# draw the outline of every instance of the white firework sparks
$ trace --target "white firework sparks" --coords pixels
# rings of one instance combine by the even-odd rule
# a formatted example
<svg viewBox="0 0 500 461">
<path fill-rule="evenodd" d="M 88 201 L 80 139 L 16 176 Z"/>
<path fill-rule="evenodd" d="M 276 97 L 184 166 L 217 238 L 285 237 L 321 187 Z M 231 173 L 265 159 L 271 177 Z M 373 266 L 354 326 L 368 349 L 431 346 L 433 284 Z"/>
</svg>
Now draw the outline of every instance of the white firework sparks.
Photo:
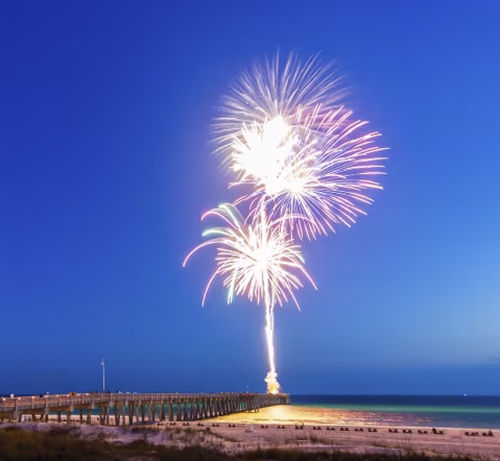
<svg viewBox="0 0 500 461">
<path fill-rule="evenodd" d="M 332 64 L 321 64 L 318 55 L 312 57 L 303 62 L 293 52 L 285 61 L 277 54 L 274 58 L 263 63 L 255 63 L 249 70 L 244 72 L 225 97 L 222 98 L 220 106 L 221 115 L 213 123 L 214 140 L 217 145 L 217 152 L 221 155 L 223 164 L 232 168 L 233 143 L 235 138 L 239 136 L 243 127 L 250 127 L 256 124 L 261 127 L 280 117 L 287 126 L 294 126 L 297 122 L 297 112 L 306 113 L 316 111 L 321 115 L 339 107 L 339 101 L 345 96 L 345 90 L 341 85 L 341 78 L 334 73 Z"/>
</svg>

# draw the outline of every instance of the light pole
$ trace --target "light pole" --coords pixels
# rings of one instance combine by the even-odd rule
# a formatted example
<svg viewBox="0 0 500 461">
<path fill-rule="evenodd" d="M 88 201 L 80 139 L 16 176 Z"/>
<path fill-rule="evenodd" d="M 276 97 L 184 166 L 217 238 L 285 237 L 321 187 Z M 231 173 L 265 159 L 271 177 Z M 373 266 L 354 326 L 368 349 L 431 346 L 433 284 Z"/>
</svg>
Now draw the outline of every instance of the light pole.
<svg viewBox="0 0 500 461">
<path fill-rule="evenodd" d="M 102 370 L 102 391 L 104 394 L 105 390 L 105 366 L 104 357 L 101 362 Z"/>
</svg>

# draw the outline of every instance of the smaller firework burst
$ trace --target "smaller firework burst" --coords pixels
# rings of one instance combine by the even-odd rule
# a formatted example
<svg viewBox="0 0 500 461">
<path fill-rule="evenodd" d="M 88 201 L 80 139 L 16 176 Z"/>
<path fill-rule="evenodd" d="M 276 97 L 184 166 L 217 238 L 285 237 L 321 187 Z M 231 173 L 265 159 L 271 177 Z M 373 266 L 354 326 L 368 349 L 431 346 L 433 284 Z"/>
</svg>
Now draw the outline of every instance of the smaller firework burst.
<svg viewBox="0 0 500 461">
<path fill-rule="evenodd" d="M 259 211 L 259 219 L 247 225 L 235 205 L 224 204 L 215 209 L 210 210 L 202 216 L 202 221 L 210 216 L 218 217 L 225 222 L 226 226 L 209 229 L 202 234 L 212 238 L 199 245 L 189 253 L 183 263 L 183 268 L 194 253 L 200 249 L 212 245 L 216 246 L 216 268 L 208 282 L 203 295 L 202 304 L 204 304 L 210 287 L 217 276 L 222 278 L 223 284 L 228 290 L 228 303 L 232 302 L 235 295 L 244 295 L 251 301 L 264 304 L 266 312 L 266 340 L 268 348 L 269 372 L 266 378 L 268 392 L 277 393 L 279 389 L 276 372 L 273 339 L 273 312 L 276 304 L 281 305 L 291 299 L 299 307 L 294 291 L 303 286 L 302 279 L 306 279 L 316 288 L 315 284 L 305 269 L 300 247 L 292 242 L 282 223 L 283 219 L 272 220 L 266 215 L 264 207 Z"/>
</svg>

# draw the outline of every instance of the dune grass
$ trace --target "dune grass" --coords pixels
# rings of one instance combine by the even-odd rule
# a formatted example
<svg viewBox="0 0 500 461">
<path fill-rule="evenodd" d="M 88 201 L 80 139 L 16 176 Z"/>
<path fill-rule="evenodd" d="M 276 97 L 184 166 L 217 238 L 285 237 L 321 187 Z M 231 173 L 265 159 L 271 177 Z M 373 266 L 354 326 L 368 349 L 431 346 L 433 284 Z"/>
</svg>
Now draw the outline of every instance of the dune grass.
<svg viewBox="0 0 500 461">
<path fill-rule="evenodd" d="M 210 448 L 197 445 L 188 446 L 181 449 L 175 447 L 152 445 L 145 440 L 138 440 L 126 445 L 114 444 L 102 439 L 88 440 L 80 438 L 78 430 L 62 428 L 57 428 L 47 431 L 29 431 L 14 427 L 0 428 L 0 460 L 5 461 L 121 461 L 135 460 L 150 461 L 185 461 L 189 460 L 204 461 L 235 461 L 239 460 L 258 461 L 262 460 L 271 461 L 318 461 L 322 460 L 341 461 L 448 461 L 474 461 L 470 458 L 464 457 L 432 457 L 422 454 L 400 455 L 378 454 L 366 455 L 338 452 L 319 452 L 311 451 L 271 449 L 265 450 L 254 450 L 232 455 Z"/>
</svg>

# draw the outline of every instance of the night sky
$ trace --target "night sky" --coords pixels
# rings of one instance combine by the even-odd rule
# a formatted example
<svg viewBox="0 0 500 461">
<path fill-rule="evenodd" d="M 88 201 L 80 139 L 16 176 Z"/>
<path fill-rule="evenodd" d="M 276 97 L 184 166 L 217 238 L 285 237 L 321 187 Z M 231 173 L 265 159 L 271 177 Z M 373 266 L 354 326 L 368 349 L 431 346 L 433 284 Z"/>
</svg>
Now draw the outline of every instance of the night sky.
<svg viewBox="0 0 500 461">
<path fill-rule="evenodd" d="M 200 253 L 182 270 L 183 256 L 202 240 L 201 212 L 235 197 L 226 188 L 230 179 L 211 154 L 210 127 L 220 97 L 246 66 L 276 53 L 296 51 L 305 58 L 320 51 L 323 62 L 334 61 L 350 89 L 346 102 L 382 136 L 379 144 L 389 148 L 383 191 L 372 194 L 376 201 L 354 227 L 303 246 L 307 266 L 319 289 L 305 288 L 298 293 L 302 312 L 289 305 L 275 313 L 278 378 L 285 392 L 339 394 L 498 394 L 500 381 L 500 157 L 498 137 L 500 122 L 500 4 L 497 0 L 421 2 L 397 1 L 117 1 L 2 1 L 0 9 L 0 393 L 89 391 L 101 388 L 101 358 L 105 357 L 109 390 L 167 392 L 263 390 L 267 367 L 263 333 L 263 309 L 240 297 L 228 307 L 220 284 L 215 285 L 203 309 L 200 298 L 213 266 L 211 251 Z"/>
</svg>

